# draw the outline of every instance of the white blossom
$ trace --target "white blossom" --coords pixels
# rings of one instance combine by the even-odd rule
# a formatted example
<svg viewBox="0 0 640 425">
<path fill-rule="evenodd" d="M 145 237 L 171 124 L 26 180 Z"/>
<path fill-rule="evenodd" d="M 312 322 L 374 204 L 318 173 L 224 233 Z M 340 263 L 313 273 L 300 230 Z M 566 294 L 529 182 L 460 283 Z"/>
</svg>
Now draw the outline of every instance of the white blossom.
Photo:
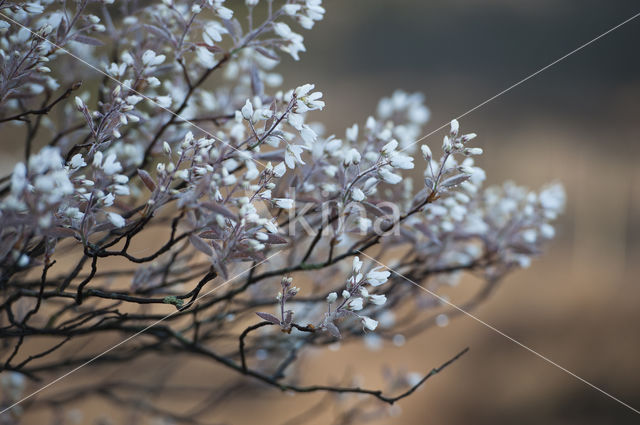
<svg viewBox="0 0 640 425">
<path fill-rule="evenodd" d="M 165 55 L 157 55 L 154 51 L 150 50 L 146 50 L 142 56 L 142 62 L 144 65 L 155 66 L 153 65 L 158 65 L 164 62 L 166 58 Z"/>
<path fill-rule="evenodd" d="M 467 155 L 480 155 L 483 153 L 483 149 L 481 148 L 468 148 L 464 150 L 464 154 Z"/>
<path fill-rule="evenodd" d="M 291 199 L 283 198 L 274 198 L 273 200 L 276 206 L 280 208 L 287 209 L 293 208 L 295 202 Z"/>
<path fill-rule="evenodd" d="M 305 164 L 301 157 L 301 154 L 306 147 L 299 145 L 287 145 L 284 157 L 284 161 L 290 169 L 294 169 L 296 163 L 301 165 Z"/>
<path fill-rule="evenodd" d="M 432 157 L 432 152 L 428 145 L 422 145 L 421 147 L 421 151 L 426 161 L 430 161 Z"/>
<path fill-rule="evenodd" d="M 171 96 L 159 96 L 155 98 L 155 100 L 158 106 L 165 109 L 170 107 L 172 103 L 172 99 Z"/>
<path fill-rule="evenodd" d="M 382 305 L 386 303 L 387 298 L 385 295 L 381 294 L 375 294 L 369 296 L 369 299 L 373 304 L 378 305 Z"/>
<path fill-rule="evenodd" d="M 297 12 L 301 10 L 302 6 L 298 4 L 287 4 L 283 6 L 283 11 L 288 15 L 292 16 L 296 14 Z"/>
<path fill-rule="evenodd" d="M 354 142 L 356 141 L 358 137 L 358 133 L 359 129 L 358 124 L 354 124 L 354 125 L 348 128 L 347 129 L 345 133 L 347 140 Z"/>
<path fill-rule="evenodd" d="M 352 266 L 353 273 L 359 273 L 363 265 L 363 263 L 358 256 L 353 257 Z"/>
<path fill-rule="evenodd" d="M 108 175 L 112 175 L 121 171 L 122 171 L 122 166 L 117 160 L 115 154 L 111 153 L 106 157 L 102 166 L 103 171 Z"/>
<path fill-rule="evenodd" d="M 251 121 L 254 112 L 253 107 L 250 101 L 246 99 L 245 105 L 242 107 L 241 112 L 244 119 L 248 121 Z"/>
<path fill-rule="evenodd" d="M 378 323 L 379 322 L 375 320 L 365 316 L 363 316 L 362 318 L 361 316 L 362 323 L 364 327 L 365 328 L 371 331 L 375 330 L 377 327 Z"/>
<path fill-rule="evenodd" d="M 454 119 L 453 119 L 450 124 L 450 133 L 455 136 L 458 134 L 459 128 L 459 124 L 458 120 Z"/>
<path fill-rule="evenodd" d="M 280 162 L 273 168 L 273 172 L 276 177 L 281 177 L 285 174 L 286 170 L 286 167 L 284 162 Z"/>
<path fill-rule="evenodd" d="M 222 35 L 228 33 L 227 29 L 216 21 L 210 21 L 205 25 L 203 35 L 203 39 L 208 46 L 214 46 L 216 42 L 222 41 Z"/>
<path fill-rule="evenodd" d="M 363 298 L 359 297 L 355 297 L 357 298 L 352 298 L 349 302 L 349 307 L 354 311 L 358 311 L 363 309 Z"/>
<path fill-rule="evenodd" d="M 391 166 L 395 168 L 404 169 L 414 169 L 413 159 L 412 157 L 400 153 L 396 153 L 391 157 L 390 162 Z"/>
<path fill-rule="evenodd" d="M 351 198 L 355 201 L 359 202 L 364 200 L 366 197 L 362 190 L 358 188 L 353 188 L 351 191 Z"/>
<path fill-rule="evenodd" d="M 385 169 L 384 167 L 379 170 L 379 174 L 382 180 L 390 184 L 395 184 L 399 183 L 402 179 L 401 175 L 395 174 L 393 173 L 386 168 Z"/>
<path fill-rule="evenodd" d="M 379 286 L 385 283 L 390 276 L 390 272 L 385 270 L 380 272 L 382 265 L 373 269 L 366 274 L 366 278 L 367 282 L 373 286 Z"/>
<path fill-rule="evenodd" d="M 120 215 L 116 213 L 112 212 L 107 212 L 107 217 L 109 220 L 115 227 L 120 228 L 125 226 L 125 219 Z"/>
</svg>

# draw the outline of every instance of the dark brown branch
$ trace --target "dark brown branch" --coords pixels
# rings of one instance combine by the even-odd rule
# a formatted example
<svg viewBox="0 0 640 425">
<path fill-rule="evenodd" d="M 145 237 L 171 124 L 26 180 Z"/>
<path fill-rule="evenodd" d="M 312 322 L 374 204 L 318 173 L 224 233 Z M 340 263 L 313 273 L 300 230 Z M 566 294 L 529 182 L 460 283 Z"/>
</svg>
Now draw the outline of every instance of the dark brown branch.
<svg viewBox="0 0 640 425">
<path fill-rule="evenodd" d="M 381 390 L 373 390 L 356 387 L 344 387 L 324 385 L 299 386 L 297 385 L 280 383 L 268 376 L 248 368 L 244 368 L 226 357 L 220 355 L 200 345 L 195 344 L 174 333 L 172 334 L 175 337 L 193 352 L 209 357 L 235 370 L 257 379 L 267 384 L 277 388 L 283 391 L 291 391 L 299 393 L 322 392 L 367 394 L 373 396 L 382 401 L 389 404 L 393 404 L 403 398 L 411 394 L 422 384 L 427 380 L 440 372 L 464 355 L 470 348 L 466 348 L 456 355 L 438 367 L 433 369 L 414 386 L 400 395 L 394 396 L 385 396 Z"/>
<path fill-rule="evenodd" d="M 255 330 L 265 326 L 273 325 L 275 324 L 267 321 L 263 321 L 248 327 L 243 331 L 239 337 L 239 350 L 241 362 L 241 366 L 244 373 L 247 371 L 246 359 L 245 358 L 244 345 L 245 347 L 244 341 L 245 337 L 251 332 Z"/>
<path fill-rule="evenodd" d="M 61 95 L 49 104 L 39 109 L 33 110 L 29 110 L 16 115 L 0 119 L 0 123 L 5 122 L 16 120 L 24 121 L 28 115 L 44 115 L 49 113 L 53 107 L 63 100 L 69 97 L 71 93 L 81 87 L 82 83 L 81 81 L 75 83 L 69 88 Z"/>
</svg>

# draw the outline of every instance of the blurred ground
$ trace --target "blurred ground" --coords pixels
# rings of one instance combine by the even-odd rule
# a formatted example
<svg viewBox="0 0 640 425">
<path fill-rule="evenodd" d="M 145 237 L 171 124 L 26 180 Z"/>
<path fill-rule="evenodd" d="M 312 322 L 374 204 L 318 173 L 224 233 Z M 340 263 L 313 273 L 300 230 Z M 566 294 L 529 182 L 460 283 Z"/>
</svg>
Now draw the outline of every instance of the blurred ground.
<svg viewBox="0 0 640 425">
<path fill-rule="evenodd" d="M 486 152 L 481 161 L 492 184 L 508 179 L 535 187 L 555 178 L 565 183 L 569 206 L 558 227 L 558 237 L 543 258 L 507 279 L 491 299 L 475 312 L 478 317 L 636 408 L 640 405 L 639 366 L 640 340 L 638 329 L 640 290 L 638 283 L 640 244 L 640 158 L 639 129 L 640 60 L 634 53 L 640 33 L 640 22 L 632 22 L 460 120 L 464 130 L 479 132 L 479 142 Z M 640 11 L 636 2 L 570 1 L 417 1 L 371 2 L 359 1 L 327 4 L 327 19 L 307 39 L 309 54 L 288 76 L 316 83 L 325 93 L 328 105 L 322 116 L 329 116 L 339 129 L 367 116 L 378 98 L 397 88 L 424 92 L 433 115 L 427 133 Z M 373 369 L 383 361 L 412 370 L 427 370 L 468 344 L 471 352 L 401 405 L 404 415 L 380 423 L 487 424 L 606 424 L 637 423 L 639 416 L 468 317 L 458 317 L 447 328 L 433 330 L 402 347 L 385 349 L 383 356 L 362 354 Z M 433 146 L 440 145 L 440 133 L 424 141 Z"/>
<path fill-rule="evenodd" d="M 639 323 L 640 221 L 640 120 L 640 58 L 637 54 L 640 26 L 639 18 L 461 120 L 463 129 L 476 132 L 486 153 L 480 162 L 492 184 L 508 179 L 535 187 L 555 178 L 566 185 L 569 206 L 557 229 L 558 238 L 543 257 L 528 269 L 512 275 L 489 300 L 473 314 L 636 408 L 640 407 Z M 285 79 L 290 87 L 312 81 L 325 93 L 327 107 L 321 116 L 337 134 L 354 122 L 361 122 L 374 110 L 377 100 L 398 88 L 425 93 L 432 115 L 429 132 L 639 11 L 635 1 L 474 1 L 468 0 L 408 1 L 328 0 L 326 20 L 306 36 L 307 52 L 300 63 L 285 62 Z M 319 355 L 307 378 L 338 379 L 345 368 L 364 377 L 364 383 L 374 387 L 384 364 L 425 372 L 468 345 L 472 350 L 453 366 L 427 383 L 423 389 L 399 404 L 403 415 L 370 422 L 385 424 L 638 424 L 638 415 L 468 317 L 458 317 L 445 328 L 436 328 L 401 347 L 387 347 L 376 353 L 357 345 Z M 245 423 L 278 424 L 321 397 L 309 396 L 282 399 L 280 394 L 260 392 L 247 409 L 247 400 L 226 404 L 220 418 L 232 416 Z M 228 376 L 196 361 L 186 366 L 177 379 L 210 382 Z M 326 410 L 298 423 L 331 423 L 332 411 Z M 440 133 L 424 142 L 439 147 Z M 141 381 L 154 373 L 139 367 Z M 98 403 L 89 409 L 98 416 L 104 407 Z M 92 374 L 84 371 L 77 380 L 90 379 Z"/>
</svg>

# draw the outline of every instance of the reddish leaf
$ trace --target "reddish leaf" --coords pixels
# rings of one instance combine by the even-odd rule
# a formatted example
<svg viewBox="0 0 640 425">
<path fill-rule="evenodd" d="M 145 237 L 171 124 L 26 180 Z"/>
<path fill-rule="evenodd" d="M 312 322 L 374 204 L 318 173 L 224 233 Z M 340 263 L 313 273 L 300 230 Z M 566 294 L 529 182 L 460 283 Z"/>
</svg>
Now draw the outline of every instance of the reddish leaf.
<svg viewBox="0 0 640 425">
<path fill-rule="evenodd" d="M 152 192 L 156 189 L 156 185 L 149 173 L 144 170 L 138 168 L 137 172 L 142 181 L 148 189 Z"/>
<path fill-rule="evenodd" d="M 288 242 L 284 237 L 277 235 L 269 233 L 267 234 L 268 238 L 266 242 L 273 245 L 278 244 L 287 244 Z"/>
<path fill-rule="evenodd" d="M 207 239 L 219 239 L 222 237 L 217 231 L 213 230 L 207 230 L 209 231 L 204 231 L 198 235 L 200 238 Z"/>
</svg>

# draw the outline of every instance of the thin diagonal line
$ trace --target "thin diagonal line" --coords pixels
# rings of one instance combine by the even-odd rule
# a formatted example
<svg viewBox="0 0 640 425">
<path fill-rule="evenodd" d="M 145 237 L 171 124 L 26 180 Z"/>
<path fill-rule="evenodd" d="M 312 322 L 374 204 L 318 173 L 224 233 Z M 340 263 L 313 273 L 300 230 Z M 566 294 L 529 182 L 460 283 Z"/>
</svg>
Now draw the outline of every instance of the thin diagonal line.
<svg viewBox="0 0 640 425">
<path fill-rule="evenodd" d="M 234 150 L 240 152 L 240 150 L 199 126 L 197 124 L 165 107 L 161 106 L 158 102 L 129 86 L 95 66 L 74 54 L 68 50 L 54 43 L 17 21 L 0 12 L 0 16 L 10 21 L 20 27 L 28 31 L 35 36 L 47 42 L 61 51 L 76 59 L 94 70 L 136 94 L 172 115 L 191 125 L 212 138 L 230 147 Z M 255 162 L 261 166 L 266 167 L 263 163 L 253 158 L 250 158 Z"/>
<path fill-rule="evenodd" d="M 365 253 L 358 251 L 359 253 L 392 271 L 399 276 L 421 289 L 506 338 L 577 379 L 640 415 L 638 410 L 556 363 L 501 331 L 443 298 L 383 264 Z M 41 36 L 15 20 L 0 12 L 1 16 L 33 34 L 71 56 L 110 79 L 118 83 L 164 110 L 177 117 L 215 139 L 237 151 L 238 149 L 225 142 L 197 125 L 191 121 L 160 105 L 154 100 L 130 87 L 62 47 Z M 488 99 L 455 118 L 459 119 L 473 112 L 558 63 L 640 16 L 640 12 L 631 17 L 561 57 Z M 17 405 L 42 391 L 123 344 L 177 313 L 180 310 L 176 310 L 171 313 L 91 359 L 1 411 L 0 414 L 4 413 Z M 282 251 L 278 251 L 263 261 L 244 271 L 206 293 L 198 297 L 194 302 L 210 294 L 229 283 L 239 276 L 256 267 Z M 448 126 L 449 121 L 433 131 L 423 136 L 401 150 L 405 150 Z M 261 162 L 253 159 L 257 163 L 264 166 Z"/>
<path fill-rule="evenodd" d="M 576 53 L 616 30 L 640 16 L 640 11 L 638 13 L 618 24 L 601 34 L 564 55 L 512 85 L 486 100 L 463 113 L 455 118 L 458 120 L 466 116 L 489 103 L 527 81 Z M 403 151 L 411 147 L 445 128 L 450 125 L 450 121 L 423 136 L 400 150 Z"/>
<path fill-rule="evenodd" d="M 445 298 L 440 296 L 391 268 L 374 258 L 359 250 L 355 250 L 369 259 L 386 268 L 395 274 L 436 298 L 440 301 L 452 307 L 467 316 L 471 318 L 533 354 L 589 386 L 636 413 L 640 415 L 640 411 L 612 395 L 560 365 L 529 347 L 491 325 L 479 318 L 454 304 Z"/>
<path fill-rule="evenodd" d="M 80 365 L 52 381 L 18 401 L 0 411 L 0 415 L 8 411 L 19 404 L 29 399 L 35 395 L 41 392 L 82 368 L 88 365 L 118 347 L 138 336 L 184 309 L 176 309 L 174 311 L 130 336 Z M 207 292 L 199 296 L 189 304 L 193 304 L 197 301 L 209 295 L 230 283 L 238 277 L 246 273 L 264 263 L 275 256 L 281 253 L 284 250 L 280 250 L 266 258 L 260 262 L 241 272 Z"/>
</svg>

